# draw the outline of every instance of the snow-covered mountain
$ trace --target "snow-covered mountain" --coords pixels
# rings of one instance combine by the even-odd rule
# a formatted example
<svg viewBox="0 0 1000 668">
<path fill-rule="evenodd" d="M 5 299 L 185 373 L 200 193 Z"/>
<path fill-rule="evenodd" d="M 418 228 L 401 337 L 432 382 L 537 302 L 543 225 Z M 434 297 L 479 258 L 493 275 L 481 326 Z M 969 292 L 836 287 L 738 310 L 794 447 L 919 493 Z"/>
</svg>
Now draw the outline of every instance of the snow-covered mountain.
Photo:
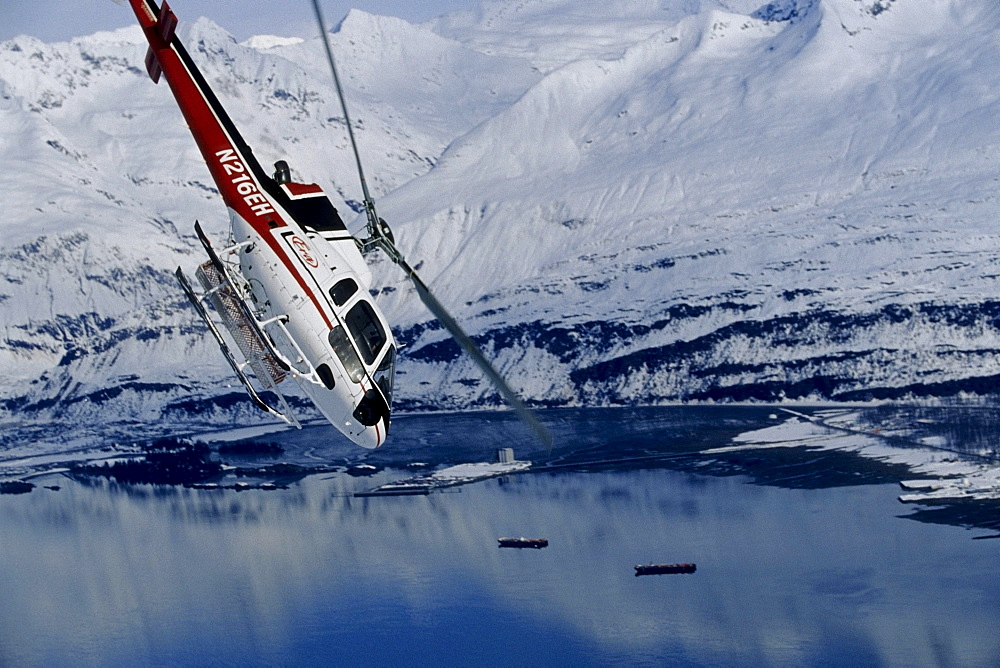
<svg viewBox="0 0 1000 668">
<path fill-rule="evenodd" d="M 352 11 L 332 35 L 370 185 L 405 254 L 531 403 L 542 405 L 645 403 L 685 400 L 851 399 L 992 392 L 1000 375 L 1000 238 L 995 190 L 1000 173 L 1000 11 L 991 0 L 505 0 L 420 25 Z M 48 45 L 24 36 L 0 44 L 0 189 L 3 199 L 0 248 L 0 403 L 7 419 L 40 428 L 103 429 L 108 421 L 137 425 L 262 420 L 242 398 L 224 361 L 176 287 L 171 270 L 202 261 L 191 227 L 196 218 L 221 240 L 226 210 L 165 85 L 154 86 L 143 71 L 144 44 L 137 27 Z M 263 164 L 287 157 L 297 177 L 323 184 L 343 213 L 361 199 L 343 122 L 318 41 L 256 38 L 240 44 L 207 18 L 188 22 L 180 3 L 181 36 Z M 377 260 L 383 302 L 404 344 L 396 392 L 401 407 L 466 407 L 498 403 L 495 393 L 433 323 L 393 265 Z"/>
</svg>

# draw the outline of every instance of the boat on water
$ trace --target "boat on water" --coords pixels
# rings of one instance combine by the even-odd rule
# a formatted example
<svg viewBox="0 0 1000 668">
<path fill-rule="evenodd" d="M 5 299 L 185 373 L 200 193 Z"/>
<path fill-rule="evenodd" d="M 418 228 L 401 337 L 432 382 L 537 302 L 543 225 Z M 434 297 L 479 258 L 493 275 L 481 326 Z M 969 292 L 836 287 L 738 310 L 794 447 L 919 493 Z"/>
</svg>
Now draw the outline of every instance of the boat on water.
<svg viewBox="0 0 1000 668">
<path fill-rule="evenodd" d="M 678 564 L 657 564 L 635 565 L 635 576 L 653 574 L 693 574 L 696 570 L 696 564 L 692 563 L 680 563 Z"/>
<path fill-rule="evenodd" d="M 517 538 L 507 537 L 498 538 L 499 547 L 524 548 L 534 548 L 538 549 L 547 547 L 549 541 L 544 538 L 531 538 L 519 537 Z"/>
</svg>

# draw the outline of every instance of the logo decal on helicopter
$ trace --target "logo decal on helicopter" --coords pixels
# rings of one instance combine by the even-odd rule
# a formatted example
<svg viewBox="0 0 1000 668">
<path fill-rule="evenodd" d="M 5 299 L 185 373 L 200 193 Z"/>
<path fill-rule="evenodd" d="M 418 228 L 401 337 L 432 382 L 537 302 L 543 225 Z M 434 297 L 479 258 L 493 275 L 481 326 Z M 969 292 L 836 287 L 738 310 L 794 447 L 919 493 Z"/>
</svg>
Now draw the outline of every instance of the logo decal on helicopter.
<svg viewBox="0 0 1000 668">
<path fill-rule="evenodd" d="M 301 259 L 309 266 L 315 268 L 319 268 L 319 263 L 310 252 L 308 243 L 303 239 L 297 235 L 292 234 L 289 239 L 290 243 L 293 247 Z"/>
</svg>

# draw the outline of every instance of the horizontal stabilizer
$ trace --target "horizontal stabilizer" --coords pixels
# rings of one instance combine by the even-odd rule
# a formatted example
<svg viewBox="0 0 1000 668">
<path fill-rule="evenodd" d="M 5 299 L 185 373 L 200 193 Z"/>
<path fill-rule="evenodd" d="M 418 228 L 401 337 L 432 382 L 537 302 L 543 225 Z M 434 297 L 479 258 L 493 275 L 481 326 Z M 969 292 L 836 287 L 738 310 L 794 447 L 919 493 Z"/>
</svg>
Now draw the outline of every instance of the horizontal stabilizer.
<svg viewBox="0 0 1000 668">
<path fill-rule="evenodd" d="M 178 21 L 177 17 L 172 11 L 168 4 L 164 2 L 161 8 L 156 27 L 156 31 L 166 44 L 169 44 L 173 37 Z"/>
<path fill-rule="evenodd" d="M 158 83 L 159 80 L 162 73 L 162 69 L 158 60 L 151 46 L 147 51 L 145 62 L 147 72 L 154 83 Z"/>
<path fill-rule="evenodd" d="M 152 28 L 157 36 L 163 41 L 164 46 L 168 46 L 173 38 L 179 20 L 165 1 L 160 10 L 155 27 Z M 153 48 L 156 40 L 151 40 L 151 45 L 147 51 L 145 62 L 147 72 L 154 83 L 158 82 L 162 73 L 162 67 Z"/>
</svg>

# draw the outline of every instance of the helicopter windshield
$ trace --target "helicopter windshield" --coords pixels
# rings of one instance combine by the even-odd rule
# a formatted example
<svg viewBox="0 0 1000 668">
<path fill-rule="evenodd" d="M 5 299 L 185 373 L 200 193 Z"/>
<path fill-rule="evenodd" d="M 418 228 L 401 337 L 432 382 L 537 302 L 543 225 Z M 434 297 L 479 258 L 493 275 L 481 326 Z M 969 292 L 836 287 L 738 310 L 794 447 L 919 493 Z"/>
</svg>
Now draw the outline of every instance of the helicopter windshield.
<svg viewBox="0 0 1000 668">
<path fill-rule="evenodd" d="M 361 299 L 347 313 L 344 318 L 346 324 L 366 365 L 373 364 L 387 339 L 383 328 L 377 317 L 371 304 L 367 301 Z"/>
</svg>

